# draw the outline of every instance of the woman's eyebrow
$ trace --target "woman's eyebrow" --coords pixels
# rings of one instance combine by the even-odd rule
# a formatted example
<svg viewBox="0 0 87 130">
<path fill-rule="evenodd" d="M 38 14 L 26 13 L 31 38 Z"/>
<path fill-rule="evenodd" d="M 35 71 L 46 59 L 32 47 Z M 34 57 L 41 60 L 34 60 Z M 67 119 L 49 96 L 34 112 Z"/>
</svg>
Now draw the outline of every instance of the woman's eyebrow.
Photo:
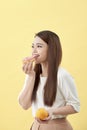
<svg viewBox="0 0 87 130">
<path fill-rule="evenodd" d="M 36 45 L 44 45 L 41 43 L 36 43 Z M 31 44 L 34 45 L 34 43 Z"/>
</svg>

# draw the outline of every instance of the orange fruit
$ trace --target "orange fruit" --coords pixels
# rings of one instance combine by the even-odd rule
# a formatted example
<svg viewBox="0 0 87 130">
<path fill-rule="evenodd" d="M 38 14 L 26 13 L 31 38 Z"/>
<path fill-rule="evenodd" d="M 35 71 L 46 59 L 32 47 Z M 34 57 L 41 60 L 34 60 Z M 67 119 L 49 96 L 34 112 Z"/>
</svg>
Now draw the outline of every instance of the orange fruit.
<svg viewBox="0 0 87 130">
<path fill-rule="evenodd" d="M 36 112 L 36 117 L 42 120 L 43 120 L 47 117 L 48 117 L 49 114 L 48 113 L 44 108 L 39 108 Z"/>
</svg>

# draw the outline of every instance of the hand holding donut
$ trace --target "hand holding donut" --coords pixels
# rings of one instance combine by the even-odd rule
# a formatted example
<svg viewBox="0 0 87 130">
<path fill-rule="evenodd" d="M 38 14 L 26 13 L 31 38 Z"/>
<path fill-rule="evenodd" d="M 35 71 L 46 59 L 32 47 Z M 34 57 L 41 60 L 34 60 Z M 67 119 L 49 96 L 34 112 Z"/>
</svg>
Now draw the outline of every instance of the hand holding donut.
<svg viewBox="0 0 87 130">
<path fill-rule="evenodd" d="M 32 55 L 31 57 L 25 57 L 23 60 L 23 67 L 22 68 L 25 73 L 30 75 L 31 76 L 35 75 L 35 71 L 33 69 L 33 63 L 35 59 L 35 58 L 39 56 L 38 54 L 34 54 L 36 55 Z"/>
</svg>

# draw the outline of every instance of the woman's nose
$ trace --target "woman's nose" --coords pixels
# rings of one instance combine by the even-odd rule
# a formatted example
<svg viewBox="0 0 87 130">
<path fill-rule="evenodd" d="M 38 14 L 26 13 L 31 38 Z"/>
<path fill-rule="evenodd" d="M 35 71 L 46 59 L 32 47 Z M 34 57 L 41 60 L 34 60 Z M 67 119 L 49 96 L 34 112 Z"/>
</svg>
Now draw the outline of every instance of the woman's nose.
<svg viewBox="0 0 87 130">
<path fill-rule="evenodd" d="M 33 53 L 38 53 L 37 50 L 37 48 L 33 48 L 33 49 L 32 53 L 35 54 Z"/>
</svg>

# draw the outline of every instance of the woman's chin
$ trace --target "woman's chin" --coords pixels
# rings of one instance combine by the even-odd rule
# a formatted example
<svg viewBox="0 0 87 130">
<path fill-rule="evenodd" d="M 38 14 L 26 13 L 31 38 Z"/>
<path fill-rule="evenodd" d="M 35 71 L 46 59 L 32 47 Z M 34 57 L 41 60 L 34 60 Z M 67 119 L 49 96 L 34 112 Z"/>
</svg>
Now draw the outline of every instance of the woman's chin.
<svg viewBox="0 0 87 130">
<path fill-rule="evenodd" d="M 35 60 L 35 64 L 40 64 L 42 62 Z"/>
</svg>

